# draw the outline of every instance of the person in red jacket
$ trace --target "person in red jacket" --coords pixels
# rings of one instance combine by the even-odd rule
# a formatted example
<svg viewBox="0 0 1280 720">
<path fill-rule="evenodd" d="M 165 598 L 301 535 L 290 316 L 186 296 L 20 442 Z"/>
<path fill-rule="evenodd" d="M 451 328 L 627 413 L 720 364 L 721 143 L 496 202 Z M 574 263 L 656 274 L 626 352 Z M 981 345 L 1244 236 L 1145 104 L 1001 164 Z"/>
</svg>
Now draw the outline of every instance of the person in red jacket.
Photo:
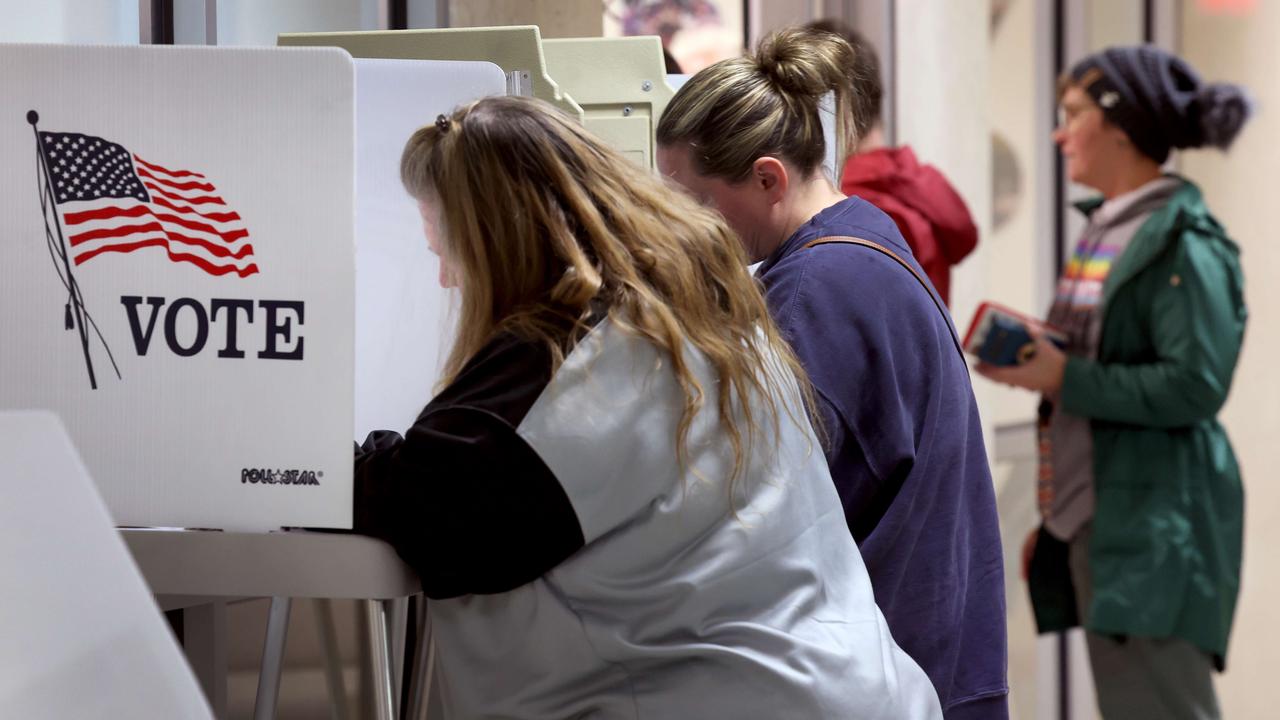
<svg viewBox="0 0 1280 720">
<path fill-rule="evenodd" d="M 933 166 L 921 164 L 909 146 L 890 147 L 885 144 L 881 115 L 883 88 L 878 57 L 870 42 L 858 32 L 838 21 L 823 20 L 809 24 L 810 28 L 843 36 L 854 48 L 854 63 L 850 70 L 855 96 L 862 100 L 854 115 L 858 146 L 846 162 L 841 180 L 841 191 L 848 195 L 857 195 L 879 208 L 894 220 L 915 256 L 943 300 L 949 304 L 950 269 L 973 251 L 978 241 L 977 229 L 965 203 L 944 176 Z"/>
</svg>

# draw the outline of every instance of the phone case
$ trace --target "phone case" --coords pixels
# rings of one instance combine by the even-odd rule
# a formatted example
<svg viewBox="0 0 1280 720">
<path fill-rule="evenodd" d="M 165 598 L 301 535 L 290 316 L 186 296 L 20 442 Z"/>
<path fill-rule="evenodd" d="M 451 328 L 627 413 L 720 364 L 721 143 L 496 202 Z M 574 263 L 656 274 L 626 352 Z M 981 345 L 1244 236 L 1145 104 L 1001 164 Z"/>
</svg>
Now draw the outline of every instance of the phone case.
<svg viewBox="0 0 1280 720">
<path fill-rule="evenodd" d="M 1028 327 L 1036 327 L 1042 330 L 1048 339 L 1061 348 L 1065 348 L 1067 336 L 1059 330 L 1036 319 L 1003 306 L 987 302 L 978 307 L 963 344 L 966 352 L 989 364 L 997 366 L 1013 366 L 1027 361 L 1035 354 L 1035 344 Z"/>
</svg>

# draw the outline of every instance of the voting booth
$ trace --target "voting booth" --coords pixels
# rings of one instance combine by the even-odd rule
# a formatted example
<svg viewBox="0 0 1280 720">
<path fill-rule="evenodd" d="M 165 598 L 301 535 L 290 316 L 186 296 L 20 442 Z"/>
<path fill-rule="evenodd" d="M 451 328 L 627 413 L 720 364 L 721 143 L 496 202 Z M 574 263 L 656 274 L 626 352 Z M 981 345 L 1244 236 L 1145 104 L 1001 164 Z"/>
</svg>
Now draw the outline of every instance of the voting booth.
<svg viewBox="0 0 1280 720">
<path fill-rule="evenodd" d="M 666 80 L 665 65 L 660 37 L 642 37 L 549 39 L 542 42 L 548 70 L 554 79 L 584 109 L 584 127 L 644 167 L 655 167 L 655 137 L 658 119 L 675 92 Z"/>
<path fill-rule="evenodd" d="M 210 709 L 121 538 L 114 530 L 107 510 L 62 424 L 52 413 L 0 411 L 0 547 L 0 581 L 5 589 L 0 618 L 4 640 L 0 646 L 0 716 L 16 718 L 213 718 Z"/>
<path fill-rule="evenodd" d="M 0 95 L 6 99 L 0 134 L 0 339 L 0 409 L 48 409 L 61 416 L 118 524 L 259 530 L 288 526 L 351 527 L 355 92 L 353 62 L 340 50 L 0 45 Z"/>
<path fill-rule="evenodd" d="M 362 32 L 284 33 L 278 38 L 281 46 L 331 46 L 343 48 L 357 58 L 389 58 L 492 62 L 506 73 L 508 94 L 534 96 L 549 102 L 582 121 L 585 127 L 645 168 L 654 166 L 654 135 L 660 114 L 675 92 L 667 82 L 660 38 L 652 37 L 541 39 L 537 26 L 504 27 Z"/>
<path fill-rule="evenodd" d="M 355 429 L 357 439 L 376 429 L 406 430 L 431 398 L 453 334 L 453 292 L 439 287 L 439 261 L 427 247 L 417 206 L 401 185 L 398 162 L 405 144 L 414 131 L 457 106 L 487 96 L 506 94 L 506 75 L 496 64 L 485 62 L 356 59 L 357 111 Z"/>
<path fill-rule="evenodd" d="M 580 120 L 583 116 L 582 108 L 547 72 L 540 32 L 537 26 L 509 26 L 505 27 L 353 32 L 289 33 L 279 35 L 279 46 L 310 46 L 343 48 L 356 58 L 410 59 L 445 61 L 467 61 L 490 62 L 501 68 L 506 75 L 507 94 L 531 96 L 550 102 L 564 112 Z"/>
<path fill-rule="evenodd" d="M 245 49 L 136 47 L 0 46 L 0 88 L 16 109 L 0 137 L 0 201 L 8 230 L 0 248 L 0 408 L 51 409 L 66 421 L 119 525 L 265 530 L 286 526 L 349 528 L 351 520 L 351 441 L 374 429 L 405 430 L 430 398 L 450 339 L 450 293 L 437 285 L 438 261 L 427 249 L 417 208 L 399 184 L 398 158 L 412 131 L 462 103 L 510 91 L 511 75 L 491 62 L 353 59 L 337 48 Z M 525 59 L 550 98 L 559 93 L 543 70 L 535 27 L 503 30 L 515 68 Z M 564 108 L 580 111 L 561 93 Z"/>
</svg>

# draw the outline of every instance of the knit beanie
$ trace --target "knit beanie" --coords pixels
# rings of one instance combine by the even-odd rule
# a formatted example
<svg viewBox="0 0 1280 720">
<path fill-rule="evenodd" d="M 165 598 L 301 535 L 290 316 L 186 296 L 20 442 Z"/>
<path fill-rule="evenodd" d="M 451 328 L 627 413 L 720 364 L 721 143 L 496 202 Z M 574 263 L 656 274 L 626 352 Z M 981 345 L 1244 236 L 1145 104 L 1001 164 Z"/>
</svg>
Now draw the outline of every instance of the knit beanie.
<svg viewBox="0 0 1280 720">
<path fill-rule="evenodd" d="M 1110 48 L 1086 57 L 1073 67 L 1069 75 L 1100 107 L 1108 121 L 1121 128 L 1140 151 L 1160 164 L 1166 161 L 1172 148 L 1229 147 L 1251 114 L 1252 102 L 1243 87 L 1221 83 L 1203 83 L 1192 67 L 1181 59 L 1161 49 L 1149 45 Z"/>
</svg>

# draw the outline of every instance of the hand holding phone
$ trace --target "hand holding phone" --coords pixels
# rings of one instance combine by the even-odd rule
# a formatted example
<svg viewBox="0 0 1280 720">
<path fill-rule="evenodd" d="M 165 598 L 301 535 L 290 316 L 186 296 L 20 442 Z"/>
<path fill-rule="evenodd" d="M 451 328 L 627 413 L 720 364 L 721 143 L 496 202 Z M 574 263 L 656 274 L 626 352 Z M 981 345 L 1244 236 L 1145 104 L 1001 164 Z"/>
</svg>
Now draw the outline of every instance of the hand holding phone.
<svg viewBox="0 0 1280 720">
<path fill-rule="evenodd" d="M 992 366 L 1005 367 L 1021 365 L 1033 357 L 1036 349 L 1035 334 L 1040 334 L 1061 349 L 1066 349 L 1067 337 L 1064 332 L 1037 319 L 995 303 L 984 302 L 978 308 L 971 323 L 963 344 L 965 352 Z"/>
</svg>

